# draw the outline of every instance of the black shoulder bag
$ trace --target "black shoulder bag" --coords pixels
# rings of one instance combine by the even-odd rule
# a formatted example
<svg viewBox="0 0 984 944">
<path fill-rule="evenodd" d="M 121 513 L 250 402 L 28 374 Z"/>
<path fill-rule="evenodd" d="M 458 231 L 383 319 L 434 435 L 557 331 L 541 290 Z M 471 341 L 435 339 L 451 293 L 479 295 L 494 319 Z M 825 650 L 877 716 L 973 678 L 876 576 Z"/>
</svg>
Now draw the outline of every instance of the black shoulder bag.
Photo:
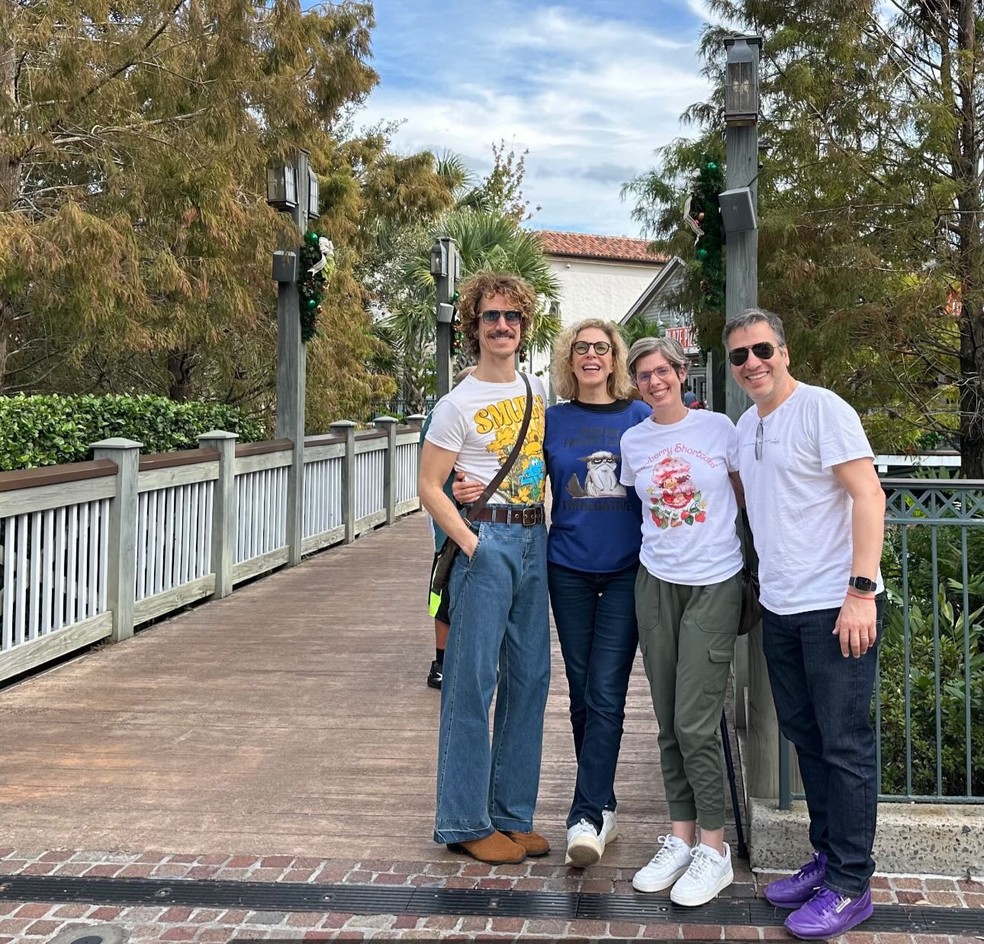
<svg viewBox="0 0 984 944">
<path fill-rule="evenodd" d="M 525 412 L 522 425 L 511 453 L 496 475 L 490 482 L 477 501 L 471 505 L 464 519 L 469 523 L 473 521 L 489 501 L 513 466 L 522 448 L 531 420 L 533 395 L 527 375 L 523 372 L 521 376 L 526 387 L 527 394 Z M 440 550 L 432 574 L 430 593 L 440 595 L 448 585 L 453 562 L 461 548 L 448 536 Z"/>
<path fill-rule="evenodd" d="M 759 599 L 759 582 L 757 568 L 757 556 L 755 552 L 751 530 L 745 509 L 741 509 L 739 514 L 743 525 L 743 548 L 744 562 L 741 574 L 741 604 L 737 635 L 747 635 L 761 619 L 761 607 Z"/>
</svg>

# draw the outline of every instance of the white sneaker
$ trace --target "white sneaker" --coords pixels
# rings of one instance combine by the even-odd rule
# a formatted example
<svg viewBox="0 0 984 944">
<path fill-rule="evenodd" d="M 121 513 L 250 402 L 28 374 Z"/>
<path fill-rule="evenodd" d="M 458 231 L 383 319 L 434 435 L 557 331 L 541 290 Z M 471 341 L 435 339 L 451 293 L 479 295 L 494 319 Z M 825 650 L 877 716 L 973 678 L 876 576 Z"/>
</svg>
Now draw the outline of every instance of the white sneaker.
<svg viewBox="0 0 984 944">
<path fill-rule="evenodd" d="M 604 850 L 604 843 L 593 824 L 584 817 L 577 823 L 568 829 L 567 836 L 567 850 L 564 864 L 583 868 L 594 864 L 599 861 Z"/>
<path fill-rule="evenodd" d="M 729 845 L 725 843 L 725 852 L 723 856 L 710 847 L 700 843 L 693 851 L 693 859 L 685 874 L 674 884 L 670 894 L 671 900 L 676 904 L 690 907 L 702 905 L 710 901 L 718 895 L 720 891 L 732 883 L 734 879 Z"/>
<path fill-rule="evenodd" d="M 669 887 L 687 872 L 692 862 L 692 850 L 683 840 L 671 835 L 659 837 L 661 847 L 648 864 L 634 875 L 632 882 L 633 888 L 642 892 L 657 892 Z"/>
<path fill-rule="evenodd" d="M 603 825 L 600 838 L 603 848 L 606 848 L 608 843 L 618 839 L 618 828 L 616 811 L 604 809 L 602 813 L 603 819 Z"/>
</svg>

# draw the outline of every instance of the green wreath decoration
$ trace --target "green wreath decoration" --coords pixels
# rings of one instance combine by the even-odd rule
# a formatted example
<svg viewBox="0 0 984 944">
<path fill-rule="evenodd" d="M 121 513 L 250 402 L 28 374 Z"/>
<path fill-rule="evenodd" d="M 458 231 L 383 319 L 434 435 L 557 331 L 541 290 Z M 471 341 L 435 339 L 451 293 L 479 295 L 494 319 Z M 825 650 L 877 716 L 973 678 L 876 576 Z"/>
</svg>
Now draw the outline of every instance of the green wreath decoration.
<svg viewBox="0 0 984 944">
<path fill-rule="evenodd" d="M 300 272 L 298 280 L 299 304 L 299 312 L 302 342 L 307 342 L 316 335 L 318 318 L 322 311 L 322 305 L 330 277 L 334 269 L 334 250 L 332 241 L 314 231 L 307 231 L 299 252 Z"/>
</svg>

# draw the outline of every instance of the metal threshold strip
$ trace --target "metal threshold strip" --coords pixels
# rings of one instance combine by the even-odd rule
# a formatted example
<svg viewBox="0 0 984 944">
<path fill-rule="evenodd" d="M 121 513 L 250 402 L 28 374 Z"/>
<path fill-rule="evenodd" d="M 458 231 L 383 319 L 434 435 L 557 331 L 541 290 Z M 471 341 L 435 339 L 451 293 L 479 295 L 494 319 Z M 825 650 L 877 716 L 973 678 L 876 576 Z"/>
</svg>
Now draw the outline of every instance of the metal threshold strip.
<svg viewBox="0 0 984 944">
<path fill-rule="evenodd" d="M 124 879 L 119 878 L 0 875 L 0 899 L 29 902 L 82 903 L 136 907 L 150 905 L 247 909 L 257 911 L 314 911 L 359 914 L 465 915 L 622 921 L 649 925 L 661 923 L 715 925 L 780 926 L 787 913 L 758 898 L 719 898 L 699 908 L 678 907 L 662 896 L 635 895 L 625 896 L 581 893 L 379 886 L 370 885 L 279 883 L 199 880 Z M 863 929 L 868 932 L 892 932 L 914 934 L 955 934 L 982 931 L 982 917 L 979 909 L 878 905 Z"/>
</svg>

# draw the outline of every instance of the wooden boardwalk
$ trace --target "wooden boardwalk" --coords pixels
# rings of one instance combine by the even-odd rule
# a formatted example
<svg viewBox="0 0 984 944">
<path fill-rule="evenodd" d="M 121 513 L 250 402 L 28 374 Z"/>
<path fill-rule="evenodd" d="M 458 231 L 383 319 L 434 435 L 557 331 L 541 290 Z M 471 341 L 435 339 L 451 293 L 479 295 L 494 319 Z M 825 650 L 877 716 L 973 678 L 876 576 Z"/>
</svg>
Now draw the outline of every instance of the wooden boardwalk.
<svg viewBox="0 0 984 944">
<path fill-rule="evenodd" d="M 159 851 L 186 854 L 292 855 L 331 858 L 442 862 L 461 860 L 431 841 L 438 695 L 423 684 L 433 652 L 432 624 L 425 612 L 425 585 L 431 556 L 429 530 L 417 513 L 354 542 L 310 558 L 300 566 L 257 581 L 219 602 L 205 604 L 143 631 L 124 644 L 103 646 L 0 692 L 0 840 L 5 847 L 41 850 Z M 657 765 L 656 730 L 644 674 L 638 659 L 632 681 L 617 787 L 622 838 L 605 854 L 604 866 L 632 868 L 645 864 L 669 822 Z M 555 644 L 537 825 L 555 846 L 550 861 L 562 856 L 574 770 L 563 667 Z"/>
</svg>

